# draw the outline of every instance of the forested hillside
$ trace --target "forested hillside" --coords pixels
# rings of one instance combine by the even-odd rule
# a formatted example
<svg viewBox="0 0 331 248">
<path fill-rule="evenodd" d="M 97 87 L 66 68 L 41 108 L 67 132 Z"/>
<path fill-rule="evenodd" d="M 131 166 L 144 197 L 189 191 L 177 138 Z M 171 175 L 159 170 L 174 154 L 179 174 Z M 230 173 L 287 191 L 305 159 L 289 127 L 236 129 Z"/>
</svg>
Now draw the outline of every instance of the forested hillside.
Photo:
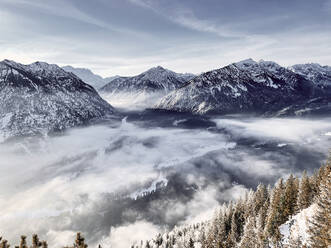
<svg viewBox="0 0 331 248">
<path fill-rule="evenodd" d="M 288 247 L 330 247 L 331 243 L 331 162 L 330 160 L 310 177 L 304 172 L 300 180 L 292 175 L 286 180 L 281 178 L 273 188 L 262 184 L 258 186 L 256 191 L 250 191 L 244 198 L 236 202 L 231 202 L 220 207 L 215 213 L 213 218 L 208 221 L 184 227 L 176 227 L 171 231 L 162 235 L 160 234 L 152 240 L 146 241 L 134 245 L 131 247 L 155 248 L 159 247 L 166 248 L 174 247 L 179 248 L 183 247 L 188 248 L 198 247 L 205 248 L 228 248 L 232 247 L 249 248 Z M 281 234 L 280 230 L 280 226 L 287 222 L 291 222 L 295 221 L 293 217 L 297 214 L 307 209 L 314 204 L 314 212 L 311 218 L 306 221 L 308 233 L 292 233 L 287 237 Z M 305 235 L 310 238 L 304 239 Z"/>
<path fill-rule="evenodd" d="M 331 159 L 309 178 L 305 171 L 300 179 L 291 175 L 285 180 L 281 177 L 273 188 L 262 184 L 257 187 L 256 191 L 249 191 L 244 198 L 234 202 L 230 202 L 219 207 L 211 220 L 186 226 L 176 227 L 168 233 L 157 235 L 154 239 L 133 244 L 131 248 L 228 248 L 232 247 L 247 248 L 290 247 L 290 248 L 299 247 L 328 248 L 331 244 Z M 308 233 L 290 233 L 294 230 L 288 230 L 287 238 L 279 231 L 292 225 L 308 208 L 313 209 L 312 217 L 304 221 Z M 27 244 L 26 236 L 22 236 L 18 248 L 47 248 L 47 242 L 39 240 L 38 235 L 33 235 L 31 247 Z M 87 248 L 82 235 L 78 232 L 74 244 L 66 248 Z M 10 248 L 8 242 L 0 237 L 0 248 Z"/>
</svg>

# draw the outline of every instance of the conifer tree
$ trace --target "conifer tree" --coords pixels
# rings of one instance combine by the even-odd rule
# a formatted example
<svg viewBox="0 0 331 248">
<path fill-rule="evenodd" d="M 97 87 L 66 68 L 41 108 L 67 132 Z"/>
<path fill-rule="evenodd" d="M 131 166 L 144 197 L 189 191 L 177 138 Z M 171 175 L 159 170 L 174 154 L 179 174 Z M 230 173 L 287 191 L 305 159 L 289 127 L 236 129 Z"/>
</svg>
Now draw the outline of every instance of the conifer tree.
<svg viewBox="0 0 331 248">
<path fill-rule="evenodd" d="M 209 231 L 208 229 L 206 240 L 206 247 L 208 248 L 217 247 L 217 240 L 219 236 L 219 230 L 218 232 L 219 225 L 218 220 L 219 222 L 219 218 L 217 213 L 215 212 L 211 223 L 210 224 Z"/>
<path fill-rule="evenodd" d="M 310 243 L 311 247 L 318 248 L 326 248 L 331 247 L 331 163 L 330 159 L 327 165 L 324 169 L 323 173 L 319 187 L 319 191 L 320 193 L 316 199 L 317 209 L 313 217 L 309 231 L 311 236 Z"/>
<path fill-rule="evenodd" d="M 258 241 L 258 247 L 262 248 L 267 247 L 267 244 L 268 242 L 265 235 L 264 231 L 266 220 L 268 205 L 269 205 L 268 202 L 264 202 L 266 203 L 260 208 L 259 213 L 257 217 L 256 225 Z"/>
<path fill-rule="evenodd" d="M 42 248 L 48 248 L 48 243 L 46 241 L 42 241 L 42 246 L 41 244 Z M 100 248 L 101 248 L 101 247 L 100 246 Z"/>
<path fill-rule="evenodd" d="M 264 205 L 267 200 L 268 196 L 268 192 L 266 186 L 263 184 L 259 184 L 257 188 L 256 193 L 254 195 L 254 207 L 253 205 L 255 215 L 258 215 L 259 212 L 261 207 Z"/>
<path fill-rule="evenodd" d="M 189 241 L 188 248 L 194 248 L 195 246 L 194 247 L 194 242 L 191 236 L 189 239 Z"/>
<path fill-rule="evenodd" d="M 309 180 L 313 193 L 315 196 L 319 195 L 319 187 L 322 180 L 324 174 L 325 166 L 321 166 L 314 174 Z"/>
<path fill-rule="evenodd" d="M 20 246 L 18 247 L 23 248 L 28 248 L 26 240 L 26 236 L 22 235 L 21 237 Z"/>
<path fill-rule="evenodd" d="M 218 234 L 216 238 L 216 246 L 219 247 L 224 247 L 224 244 L 227 236 L 226 232 L 225 217 L 225 216 L 222 210 L 220 211 L 219 212 L 217 226 L 218 224 Z"/>
<path fill-rule="evenodd" d="M 230 240 L 231 244 L 235 244 L 239 238 L 239 234 L 238 234 L 239 232 L 237 223 L 238 223 L 237 219 L 238 213 L 237 214 L 236 210 L 232 216 L 231 225 L 231 230 L 229 236 L 229 242 Z"/>
<path fill-rule="evenodd" d="M 307 176 L 306 171 L 304 171 L 300 184 L 298 198 L 298 203 L 297 201 L 298 209 L 301 210 L 302 210 L 310 206 L 311 205 L 312 195 L 312 189 L 310 184 L 309 179 Z"/>
<path fill-rule="evenodd" d="M 302 245 L 302 241 L 300 235 L 299 235 L 296 237 L 295 237 L 292 235 L 290 235 L 289 244 L 289 248 L 300 248 L 304 247 Z"/>
<path fill-rule="evenodd" d="M 244 229 L 243 237 L 242 238 L 239 247 L 242 248 L 253 248 L 258 247 L 258 240 L 256 231 L 255 226 L 255 218 L 253 217 L 249 217 L 245 226 Z"/>
<path fill-rule="evenodd" d="M 268 212 L 268 216 L 265 228 L 265 234 L 267 237 L 271 237 L 272 240 L 275 246 L 277 246 L 281 240 L 281 235 L 278 227 L 282 224 L 283 224 L 284 218 L 283 208 L 284 204 L 283 198 L 284 194 L 284 188 L 283 181 L 281 178 L 277 183 L 275 187 L 272 192 L 272 195 Z"/>
<path fill-rule="evenodd" d="M 37 234 L 34 234 L 32 237 L 32 248 L 37 248 L 42 246 L 42 242 L 40 242 Z"/>
<path fill-rule="evenodd" d="M 7 240 L 3 240 L 0 238 L 1 243 L 0 244 L 0 248 L 8 248 L 11 246 L 9 245 Z"/>
<path fill-rule="evenodd" d="M 163 241 L 162 235 L 159 233 L 157 237 L 155 242 L 157 245 L 158 246 L 162 245 Z"/>
<path fill-rule="evenodd" d="M 74 244 L 74 248 L 87 248 L 88 246 L 89 245 L 85 244 L 85 238 L 83 237 L 82 236 L 80 232 L 79 231 L 76 235 L 76 239 Z"/>
<path fill-rule="evenodd" d="M 292 216 L 295 212 L 297 199 L 298 189 L 296 188 L 295 179 L 292 174 L 291 174 L 289 178 L 287 179 L 285 187 L 284 198 L 284 221 L 288 221 L 288 217 Z"/>
<path fill-rule="evenodd" d="M 201 246 L 201 248 L 205 248 L 207 247 L 206 234 L 204 226 L 201 230 L 200 237 L 199 235 L 199 239 Z M 173 244 L 174 246 L 174 243 Z"/>
</svg>

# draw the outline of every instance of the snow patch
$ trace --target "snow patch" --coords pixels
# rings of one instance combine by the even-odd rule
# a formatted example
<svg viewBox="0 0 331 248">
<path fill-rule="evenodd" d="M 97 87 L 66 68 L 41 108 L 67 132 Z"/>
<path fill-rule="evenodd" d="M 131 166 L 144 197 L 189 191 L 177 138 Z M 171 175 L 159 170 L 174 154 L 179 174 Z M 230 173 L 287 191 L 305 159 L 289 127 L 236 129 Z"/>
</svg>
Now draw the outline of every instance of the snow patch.
<svg viewBox="0 0 331 248">
<path fill-rule="evenodd" d="M 284 245 L 288 245 L 291 239 L 296 240 L 300 239 L 301 240 L 303 245 L 307 245 L 309 240 L 310 236 L 308 232 L 309 226 L 309 222 L 312 218 L 317 209 L 317 205 L 313 204 L 308 208 L 303 210 L 294 216 L 284 224 L 280 226 L 280 231 L 283 236 L 283 241 Z"/>
</svg>

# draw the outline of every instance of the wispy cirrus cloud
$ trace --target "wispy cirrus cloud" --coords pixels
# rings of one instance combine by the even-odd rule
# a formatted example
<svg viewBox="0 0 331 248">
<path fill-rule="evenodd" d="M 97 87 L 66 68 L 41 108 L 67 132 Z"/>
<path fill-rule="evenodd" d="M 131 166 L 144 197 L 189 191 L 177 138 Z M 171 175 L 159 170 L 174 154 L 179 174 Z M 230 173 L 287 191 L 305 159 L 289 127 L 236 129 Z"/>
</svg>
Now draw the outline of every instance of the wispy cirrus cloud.
<svg viewBox="0 0 331 248">
<path fill-rule="evenodd" d="M 178 24 L 186 28 L 192 29 L 192 30 L 211 33 L 221 37 L 238 37 L 241 35 L 232 31 L 224 26 L 218 25 L 214 20 L 198 18 L 192 9 L 179 4 L 179 5 L 175 4 L 173 7 L 161 5 L 159 0 L 128 0 L 132 3 L 137 5 L 151 10 L 159 14 L 173 22 Z"/>
</svg>

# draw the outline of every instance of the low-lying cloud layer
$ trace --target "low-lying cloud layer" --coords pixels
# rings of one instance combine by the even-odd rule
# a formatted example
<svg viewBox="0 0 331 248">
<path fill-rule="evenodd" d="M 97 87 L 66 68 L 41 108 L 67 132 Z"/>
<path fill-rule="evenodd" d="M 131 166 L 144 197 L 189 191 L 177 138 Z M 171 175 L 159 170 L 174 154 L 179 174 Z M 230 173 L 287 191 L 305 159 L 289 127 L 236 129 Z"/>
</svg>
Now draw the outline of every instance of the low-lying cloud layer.
<svg viewBox="0 0 331 248">
<path fill-rule="evenodd" d="M 101 243 L 106 247 L 126 247 L 133 242 L 150 237 L 176 224 L 184 224 L 200 221 L 208 218 L 219 203 L 240 197 L 251 187 L 255 187 L 258 182 L 274 183 L 277 178 L 291 173 L 300 174 L 304 168 L 312 172 L 326 157 L 331 142 L 331 123 L 330 119 L 320 120 L 278 119 L 249 119 L 231 118 L 214 120 L 217 127 L 188 129 L 181 128 L 184 120 L 180 117 L 176 125 L 167 128 L 151 127 L 147 121 L 132 123 L 124 122 L 114 125 L 103 125 L 71 130 L 60 136 L 41 139 L 25 139 L 0 145 L 0 234 L 10 240 L 11 243 L 17 242 L 20 235 L 38 233 L 42 239 L 47 239 L 51 247 L 67 245 L 73 241 L 75 232 L 82 231 L 87 238 L 91 246 Z M 138 196 L 153 189 L 159 189 L 152 195 Z"/>
</svg>

